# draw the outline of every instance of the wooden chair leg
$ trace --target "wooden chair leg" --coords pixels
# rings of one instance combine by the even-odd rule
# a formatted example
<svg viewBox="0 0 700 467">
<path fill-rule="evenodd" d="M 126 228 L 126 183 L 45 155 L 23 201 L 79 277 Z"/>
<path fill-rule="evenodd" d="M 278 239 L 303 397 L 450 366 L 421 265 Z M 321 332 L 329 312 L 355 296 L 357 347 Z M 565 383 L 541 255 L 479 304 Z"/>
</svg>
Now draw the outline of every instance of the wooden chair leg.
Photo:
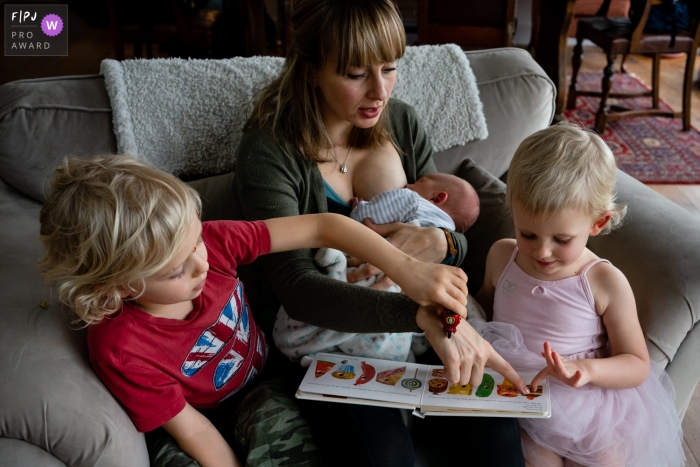
<svg viewBox="0 0 700 467">
<path fill-rule="evenodd" d="M 577 42 L 573 50 L 572 57 L 572 72 L 571 81 L 568 93 L 567 104 L 566 108 L 570 110 L 575 109 L 576 105 L 577 89 L 576 90 L 577 75 L 581 67 L 583 55 L 582 38 L 577 38 Z"/>
<path fill-rule="evenodd" d="M 652 64 L 652 109 L 659 109 L 659 98 L 660 76 L 660 54 L 654 54 Z"/>
<path fill-rule="evenodd" d="M 694 64 L 696 56 L 694 52 L 688 53 L 686 63 L 683 88 L 683 131 L 689 131 L 691 127 L 691 100 L 693 84 Z"/>
<path fill-rule="evenodd" d="M 623 73 L 628 73 L 628 70 L 625 63 L 627 58 L 629 54 L 624 54 L 621 60 L 620 67 L 620 72 Z"/>
<path fill-rule="evenodd" d="M 601 86 L 601 99 L 599 108 L 596 115 L 595 123 L 595 127 L 599 134 L 603 134 L 607 118 L 606 102 L 612 88 L 612 79 L 614 72 L 614 57 L 608 53 L 607 56 L 607 65 L 604 70 L 604 74 Z"/>
</svg>

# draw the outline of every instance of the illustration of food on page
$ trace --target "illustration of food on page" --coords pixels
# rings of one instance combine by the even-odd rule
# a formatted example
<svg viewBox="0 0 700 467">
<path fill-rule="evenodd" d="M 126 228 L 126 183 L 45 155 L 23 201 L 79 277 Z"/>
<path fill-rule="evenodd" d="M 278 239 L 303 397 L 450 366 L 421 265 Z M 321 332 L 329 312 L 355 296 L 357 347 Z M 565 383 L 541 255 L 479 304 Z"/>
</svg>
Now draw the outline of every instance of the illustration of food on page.
<svg viewBox="0 0 700 467">
<path fill-rule="evenodd" d="M 392 403 L 410 404 L 417 407 L 420 402 L 424 388 L 428 383 L 428 366 L 409 363 L 403 363 L 343 355 L 325 354 L 316 355 L 317 360 L 312 364 L 299 387 L 301 391 L 332 397 L 339 397 L 381 400 Z M 321 362 L 325 362 L 321 366 L 317 364 Z"/>
<path fill-rule="evenodd" d="M 438 377 L 431 378 L 428 383 L 429 391 L 425 391 L 422 403 L 422 409 L 430 412 L 444 410 L 452 411 L 459 410 L 460 406 L 472 411 L 511 412 L 545 412 L 545 405 L 537 398 L 543 394 L 541 387 L 533 394 L 526 395 L 520 394 L 512 383 L 496 372 L 487 368 L 479 386 L 475 387 L 470 384 L 461 385 L 457 384 L 448 384 L 446 379 Z M 442 374 L 435 371 L 436 376 Z"/>
<path fill-rule="evenodd" d="M 354 385 L 356 386 L 365 384 L 372 380 L 376 372 L 375 368 L 364 361 L 362 361 L 361 364 L 362 373 L 359 378 L 355 381 Z"/>
<path fill-rule="evenodd" d="M 335 363 L 324 361 L 320 361 L 320 360 L 316 362 L 315 377 L 317 378 L 322 376 L 325 374 L 335 366 Z"/>
<path fill-rule="evenodd" d="M 406 365 L 401 367 L 377 373 L 376 381 L 384 384 L 393 386 L 402 378 L 406 371 Z"/>
</svg>

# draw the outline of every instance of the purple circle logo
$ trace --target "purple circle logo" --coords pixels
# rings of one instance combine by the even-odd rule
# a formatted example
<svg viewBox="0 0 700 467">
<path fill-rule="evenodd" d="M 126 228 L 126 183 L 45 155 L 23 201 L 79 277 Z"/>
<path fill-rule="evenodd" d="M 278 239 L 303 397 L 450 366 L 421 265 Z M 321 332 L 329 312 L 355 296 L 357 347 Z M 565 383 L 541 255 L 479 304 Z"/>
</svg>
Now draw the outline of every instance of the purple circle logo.
<svg viewBox="0 0 700 467">
<path fill-rule="evenodd" d="M 63 21 L 58 15 L 54 14 L 47 14 L 41 21 L 41 28 L 42 32 L 48 36 L 52 37 L 56 36 L 62 32 L 63 28 Z"/>
</svg>

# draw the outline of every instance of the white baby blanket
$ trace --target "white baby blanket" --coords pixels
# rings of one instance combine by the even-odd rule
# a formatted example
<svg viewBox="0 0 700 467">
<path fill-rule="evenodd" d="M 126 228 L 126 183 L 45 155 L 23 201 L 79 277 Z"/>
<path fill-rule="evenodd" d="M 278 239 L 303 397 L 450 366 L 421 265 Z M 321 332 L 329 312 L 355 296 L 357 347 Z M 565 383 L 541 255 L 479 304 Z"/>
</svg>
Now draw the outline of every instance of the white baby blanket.
<svg viewBox="0 0 700 467">
<path fill-rule="evenodd" d="M 234 170 L 236 153 L 244 124 L 251 112 L 256 94 L 280 72 L 284 59 L 273 57 L 238 57 L 224 60 L 192 60 L 170 59 L 132 60 L 121 61 L 103 60 L 101 67 L 113 111 L 113 121 L 119 152 L 131 154 L 178 175 L 212 175 Z M 488 136 L 486 124 L 475 78 L 465 54 L 457 45 L 407 47 L 405 55 L 398 63 L 398 78 L 392 96 L 408 102 L 415 108 L 433 142 L 436 152 Z"/>
</svg>

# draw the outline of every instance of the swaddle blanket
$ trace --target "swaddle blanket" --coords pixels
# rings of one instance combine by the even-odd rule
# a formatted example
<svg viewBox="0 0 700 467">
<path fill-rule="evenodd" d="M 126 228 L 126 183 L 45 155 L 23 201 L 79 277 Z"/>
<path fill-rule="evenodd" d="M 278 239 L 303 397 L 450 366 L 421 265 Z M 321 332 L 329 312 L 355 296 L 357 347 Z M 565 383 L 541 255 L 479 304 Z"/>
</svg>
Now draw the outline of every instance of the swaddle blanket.
<svg viewBox="0 0 700 467">
<path fill-rule="evenodd" d="M 257 93 L 278 75 L 284 59 L 275 57 L 235 58 L 221 60 L 153 59 L 149 60 L 103 61 L 101 67 L 113 111 L 113 121 L 119 152 L 131 154 L 177 175 L 212 175 L 234 170 L 237 150 L 245 121 L 251 114 Z M 438 151 L 476 139 L 485 139 L 488 134 L 474 75 L 464 52 L 457 45 L 407 47 L 405 55 L 398 63 L 399 73 L 392 96 L 408 102 L 414 107 L 432 140 L 434 148 Z"/>
<path fill-rule="evenodd" d="M 313 355 L 319 352 L 332 353 L 342 353 L 348 355 L 397 361 L 415 361 L 414 357 L 423 353 L 428 349 L 429 344 L 423 333 L 383 333 L 359 334 L 334 331 L 307 324 L 290 318 L 282 306 L 278 312 L 273 331 L 273 338 L 278 349 L 289 359 L 296 362 L 308 355 Z M 322 272 L 335 279 L 347 282 L 347 274 L 356 268 L 347 268 L 347 256 L 339 250 L 321 247 L 313 258 Z M 486 322 L 482 307 L 470 296 L 468 302 L 468 320 L 472 323 L 476 321 Z M 369 287 L 384 276 L 380 274 L 354 284 Z M 400 288 L 395 283 L 389 291 L 400 292 Z"/>
</svg>

